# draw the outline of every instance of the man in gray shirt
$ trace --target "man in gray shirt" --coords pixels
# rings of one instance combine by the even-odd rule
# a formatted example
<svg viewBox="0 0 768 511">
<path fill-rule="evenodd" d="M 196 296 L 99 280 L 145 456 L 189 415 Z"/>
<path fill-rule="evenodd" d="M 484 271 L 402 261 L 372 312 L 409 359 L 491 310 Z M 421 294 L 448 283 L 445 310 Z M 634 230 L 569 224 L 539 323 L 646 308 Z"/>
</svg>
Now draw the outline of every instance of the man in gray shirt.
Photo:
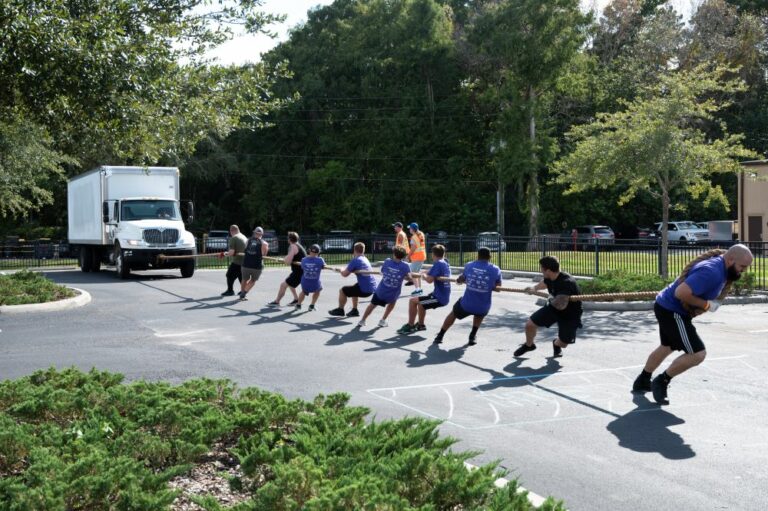
<svg viewBox="0 0 768 511">
<path fill-rule="evenodd" d="M 235 295 L 233 287 L 236 278 L 242 284 L 242 278 L 241 271 L 247 239 L 240 231 L 238 226 L 233 224 L 229 229 L 230 237 L 228 241 L 228 251 L 220 254 L 220 257 L 228 256 L 232 258 L 226 273 L 227 290 L 220 295 L 224 296 L 231 296 Z"/>
</svg>

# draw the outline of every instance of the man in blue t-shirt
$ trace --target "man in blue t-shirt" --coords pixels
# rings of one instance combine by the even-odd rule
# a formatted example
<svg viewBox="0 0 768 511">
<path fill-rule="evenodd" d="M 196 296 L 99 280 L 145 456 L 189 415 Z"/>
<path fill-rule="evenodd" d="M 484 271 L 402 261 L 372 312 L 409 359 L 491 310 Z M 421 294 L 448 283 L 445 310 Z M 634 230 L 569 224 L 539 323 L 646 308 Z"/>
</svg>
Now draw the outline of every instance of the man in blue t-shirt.
<svg viewBox="0 0 768 511">
<path fill-rule="evenodd" d="M 345 317 L 344 307 L 349 297 L 352 303 L 352 309 L 345 315 L 348 317 L 355 317 L 359 316 L 358 305 L 359 298 L 365 298 L 370 296 L 374 293 L 376 286 L 376 281 L 372 274 L 367 272 L 372 272 L 372 268 L 370 263 L 364 254 L 366 249 L 365 244 L 361 242 L 356 242 L 353 248 L 354 257 L 348 264 L 345 270 L 341 271 L 341 276 L 346 277 L 354 273 L 358 279 L 355 285 L 342 287 L 339 292 L 338 307 L 328 312 L 332 316 Z"/>
<path fill-rule="evenodd" d="M 491 304 L 491 295 L 501 284 L 502 279 L 500 269 L 490 262 L 491 256 L 490 248 L 483 247 L 478 250 L 478 259 L 466 265 L 463 272 L 457 279 L 457 284 L 466 284 L 466 290 L 463 296 L 454 304 L 452 312 L 446 317 L 440 331 L 435 338 L 434 343 L 438 344 L 442 343 L 446 331 L 452 326 L 456 319 L 462 319 L 473 314 L 473 324 L 468 343 L 471 346 L 476 344 L 476 334 L 484 318 L 490 310 Z"/>
<path fill-rule="evenodd" d="M 309 248 L 308 255 L 301 260 L 302 275 L 300 283 L 301 289 L 295 309 L 300 310 L 305 297 L 310 294 L 312 295 L 311 303 L 307 309 L 314 312 L 316 303 L 322 290 L 320 278 L 321 272 L 326 265 L 324 259 L 319 256 L 321 249 L 319 245 L 314 244 Z"/>
<path fill-rule="evenodd" d="M 737 244 L 725 251 L 716 249 L 701 255 L 686 266 L 677 280 L 658 293 L 654 306 L 654 311 L 659 325 L 660 345 L 649 356 L 643 370 L 633 384 L 633 392 L 638 393 L 652 391 L 654 399 L 658 404 L 668 404 L 667 389 L 672 378 L 701 363 L 706 358 L 706 348 L 692 323 L 692 318 L 702 313 L 716 311 L 729 291 L 731 286 L 752 263 L 753 257 L 749 248 L 742 244 Z M 671 353 L 679 350 L 685 352 L 675 359 L 666 370 L 651 380 L 652 374 Z"/>
<path fill-rule="evenodd" d="M 402 247 L 397 246 L 393 250 L 393 257 L 386 260 L 381 269 L 382 278 L 376 288 L 371 301 L 357 326 L 361 327 L 365 326 L 368 317 L 377 306 L 386 306 L 385 311 L 378 325 L 381 327 L 387 326 L 387 318 L 393 309 L 400 294 L 403 281 L 410 274 L 410 266 L 402 260 L 407 256 L 406 250 Z"/>
<path fill-rule="evenodd" d="M 423 278 L 429 283 L 434 283 L 434 291 L 427 296 L 413 297 L 409 300 L 409 322 L 399 329 L 397 333 L 404 334 L 408 334 L 413 332 L 427 330 L 424 323 L 427 310 L 444 306 L 450 301 L 450 282 L 451 270 L 448 262 L 444 260 L 445 248 L 443 245 L 437 244 L 432 249 L 432 256 L 433 264 L 429 271 Z M 416 317 L 418 313 L 418 323 L 416 323 Z"/>
</svg>

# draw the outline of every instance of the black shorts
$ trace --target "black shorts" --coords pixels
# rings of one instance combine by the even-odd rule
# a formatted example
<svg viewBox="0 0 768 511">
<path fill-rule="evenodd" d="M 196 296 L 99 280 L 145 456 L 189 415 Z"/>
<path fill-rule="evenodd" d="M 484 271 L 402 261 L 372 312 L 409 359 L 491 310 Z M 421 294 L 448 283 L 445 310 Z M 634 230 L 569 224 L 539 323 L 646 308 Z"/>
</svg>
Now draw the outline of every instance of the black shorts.
<svg viewBox="0 0 768 511">
<path fill-rule="evenodd" d="M 291 288 L 295 288 L 300 285 L 303 272 L 299 271 L 292 271 L 289 276 L 285 280 L 286 284 Z"/>
<path fill-rule="evenodd" d="M 664 308 L 657 303 L 654 303 L 654 310 L 659 326 L 659 331 L 661 344 L 670 348 L 676 351 L 684 351 L 685 353 L 692 354 L 706 349 L 705 345 L 699 337 L 695 328 L 693 325 L 691 316 L 684 316 Z"/>
<path fill-rule="evenodd" d="M 371 304 L 375 305 L 376 306 L 386 306 L 390 304 L 381 299 L 375 294 L 374 293 L 371 300 Z"/>
<path fill-rule="evenodd" d="M 356 297 L 365 298 L 370 296 L 374 293 L 371 292 L 367 293 L 363 293 L 358 283 L 351 286 L 345 286 L 341 288 L 343 294 L 347 297 Z"/>
<path fill-rule="evenodd" d="M 233 262 L 231 262 L 228 267 L 226 274 L 227 279 L 231 280 L 233 283 L 235 279 L 242 282 L 241 265 Z"/>
<path fill-rule="evenodd" d="M 453 306 L 452 311 L 455 317 L 460 320 L 465 318 L 471 315 L 484 318 L 485 314 L 479 315 L 481 314 L 473 314 L 465 310 L 461 305 L 461 299 L 457 300 Z"/>
<path fill-rule="evenodd" d="M 573 344 L 576 340 L 576 332 L 582 325 L 579 317 L 570 317 L 559 314 L 555 308 L 550 305 L 546 305 L 531 315 L 530 319 L 536 326 L 549 328 L 557 322 L 558 328 L 558 339 L 564 343 Z"/>
<path fill-rule="evenodd" d="M 426 310 L 435 309 L 443 306 L 446 304 L 441 304 L 432 292 L 428 295 L 419 297 L 418 300 L 418 304 Z"/>
</svg>

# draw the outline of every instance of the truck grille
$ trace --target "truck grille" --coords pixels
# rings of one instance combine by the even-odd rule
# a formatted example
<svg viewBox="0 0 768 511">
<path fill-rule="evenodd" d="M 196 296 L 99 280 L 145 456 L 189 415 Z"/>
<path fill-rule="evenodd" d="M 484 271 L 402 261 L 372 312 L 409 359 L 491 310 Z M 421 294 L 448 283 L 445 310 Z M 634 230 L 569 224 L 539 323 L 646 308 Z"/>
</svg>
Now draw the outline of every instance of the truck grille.
<svg viewBox="0 0 768 511">
<path fill-rule="evenodd" d="M 147 229 L 143 231 L 143 240 L 149 244 L 160 245 L 175 244 L 178 240 L 179 235 L 177 229 L 167 229 L 163 230 L 155 229 Z"/>
</svg>

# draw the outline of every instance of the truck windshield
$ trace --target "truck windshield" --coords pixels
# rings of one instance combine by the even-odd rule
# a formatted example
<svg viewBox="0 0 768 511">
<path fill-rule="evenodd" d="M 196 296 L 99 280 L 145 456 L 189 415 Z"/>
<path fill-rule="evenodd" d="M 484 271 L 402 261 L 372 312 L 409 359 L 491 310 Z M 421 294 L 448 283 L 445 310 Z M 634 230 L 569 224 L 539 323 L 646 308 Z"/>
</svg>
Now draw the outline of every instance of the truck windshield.
<svg viewBox="0 0 768 511">
<path fill-rule="evenodd" d="M 134 220 L 156 219 L 177 220 L 181 219 L 176 201 L 167 200 L 132 200 L 122 202 L 121 220 L 127 221 Z"/>
</svg>

